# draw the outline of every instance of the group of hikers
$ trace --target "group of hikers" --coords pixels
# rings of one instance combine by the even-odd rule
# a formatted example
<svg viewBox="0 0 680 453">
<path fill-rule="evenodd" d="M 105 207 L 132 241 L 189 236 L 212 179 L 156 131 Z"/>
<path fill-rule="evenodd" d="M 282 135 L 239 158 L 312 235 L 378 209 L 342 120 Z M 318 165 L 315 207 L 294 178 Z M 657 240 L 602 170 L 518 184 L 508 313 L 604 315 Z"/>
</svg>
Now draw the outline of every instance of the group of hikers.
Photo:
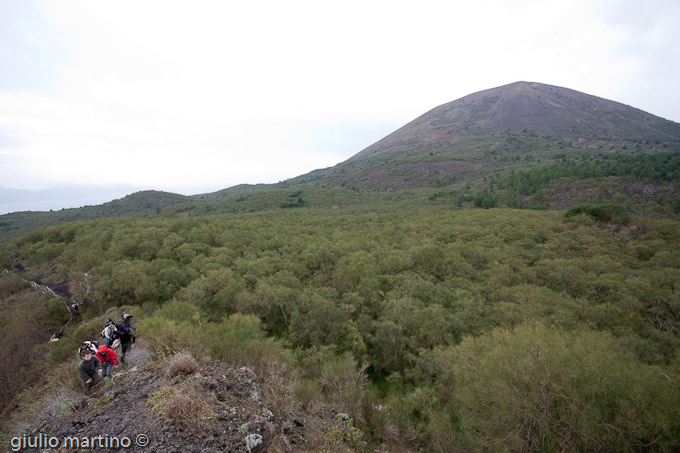
<svg viewBox="0 0 680 453">
<path fill-rule="evenodd" d="M 124 365 L 126 353 L 135 347 L 135 335 L 136 329 L 132 321 L 133 316 L 127 312 L 123 312 L 119 321 L 115 322 L 109 319 L 101 333 L 102 340 L 98 341 L 93 340 L 83 341 L 78 350 L 80 361 L 78 365 L 78 372 L 83 381 L 84 390 L 87 394 L 91 388 L 106 378 L 112 379 L 112 371 L 119 367 L 118 357 Z"/>
</svg>

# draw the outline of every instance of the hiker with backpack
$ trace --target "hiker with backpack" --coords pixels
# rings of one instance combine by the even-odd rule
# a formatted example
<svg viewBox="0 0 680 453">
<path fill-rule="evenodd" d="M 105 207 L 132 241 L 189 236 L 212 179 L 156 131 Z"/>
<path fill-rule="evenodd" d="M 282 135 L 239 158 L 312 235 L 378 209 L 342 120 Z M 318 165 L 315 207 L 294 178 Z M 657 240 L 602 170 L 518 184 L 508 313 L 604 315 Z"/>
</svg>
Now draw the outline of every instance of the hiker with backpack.
<svg viewBox="0 0 680 453">
<path fill-rule="evenodd" d="M 90 391 L 92 387 L 102 381 L 102 379 L 99 373 L 102 371 L 101 362 L 88 348 L 80 352 L 81 361 L 79 362 L 78 369 L 79 374 L 83 381 L 83 387 L 86 394 Z"/>
<path fill-rule="evenodd" d="M 96 353 L 98 349 L 98 342 L 94 341 L 83 341 L 80 346 L 77 352 L 78 357 L 80 358 L 83 351 L 89 350 L 92 354 L 96 354 Z"/>
<path fill-rule="evenodd" d="M 114 350 L 103 344 L 99 346 L 97 353 L 94 355 L 100 360 L 102 368 L 102 377 L 112 379 L 112 371 L 115 366 L 116 370 L 118 367 L 118 362 Z"/>
<path fill-rule="evenodd" d="M 109 320 L 105 325 L 103 330 L 101 334 L 104 339 L 105 345 L 109 347 L 109 348 L 113 348 L 113 344 L 114 340 L 118 338 L 117 327 L 113 321 L 109 319 Z"/>
<path fill-rule="evenodd" d="M 120 354 L 121 362 L 125 364 L 125 358 L 127 351 L 134 348 L 135 344 L 135 334 L 136 328 L 131 321 L 133 315 L 123 311 L 121 319 L 117 325 L 117 331 L 120 341 L 121 347 Z"/>
<path fill-rule="evenodd" d="M 121 362 L 125 364 L 125 358 L 127 351 L 134 348 L 135 344 L 135 337 L 130 328 L 128 328 L 119 325 L 117 331 L 121 347 L 120 356 Z"/>
</svg>

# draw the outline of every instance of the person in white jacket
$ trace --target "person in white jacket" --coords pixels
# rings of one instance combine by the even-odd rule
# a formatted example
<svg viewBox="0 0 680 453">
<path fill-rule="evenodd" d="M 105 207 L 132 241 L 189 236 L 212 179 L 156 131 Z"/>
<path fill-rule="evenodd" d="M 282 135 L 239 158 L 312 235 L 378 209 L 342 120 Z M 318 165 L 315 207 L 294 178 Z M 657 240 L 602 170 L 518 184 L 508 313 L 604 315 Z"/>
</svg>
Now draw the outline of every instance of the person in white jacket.
<svg viewBox="0 0 680 453">
<path fill-rule="evenodd" d="M 116 324 L 112 322 L 106 326 L 101 333 L 107 347 L 112 347 L 113 341 L 118 337 Z"/>
<path fill-rule="evenodd" d="M 89 350 L 94 356 L 98 350 L 98 346 L 97 342 L 93 341 L 83 341 L 80 346 L 77 352 L 78 358 L 81 358 L 81 353 L 84 351 Z"/>
</svg>

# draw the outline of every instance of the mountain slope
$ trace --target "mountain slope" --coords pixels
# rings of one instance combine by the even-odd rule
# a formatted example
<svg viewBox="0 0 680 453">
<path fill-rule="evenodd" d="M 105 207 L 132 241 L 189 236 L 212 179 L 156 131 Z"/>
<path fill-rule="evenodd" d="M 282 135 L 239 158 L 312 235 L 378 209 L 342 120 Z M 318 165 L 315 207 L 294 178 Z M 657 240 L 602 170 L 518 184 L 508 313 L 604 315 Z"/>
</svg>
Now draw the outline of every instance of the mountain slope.
<svg viewBox="0 0 680 453">
<path fill-rule="evenodd" d="M 680 140 L 680 124 L 667 120 L 619 103 L 565 88 L 537 83 L 518 82 L 511 84 L 475 93 L 433 109 L 378 142 L 355 155 L 349 161 L 363 159 L 376 154 L 393 153 L 400 149 L 454 142 L 465 137 L 495 135 L 506 133 L 520 134 L 529 133 L 560 140 L 573 141 L 582 147 L 607 141 L 642 141 L 678 144 Z"/>
<path fill-rule="evenodd" d="M 657 153 L 680 149 L 680 124 L 667 120 L 619 103 L 565 88 L 537 83 L 517 82 L 511 84 L 475 93 L 433 109 L 347 160 L 316 177 L 317 184 L 346 185 L 383 190 L 419 187 L 440 187 L 458 183 L 473 183 L 493 172 L 530 167 L 527 161 L 575 155 L 595 156 L 599 153 L 634 152 Z M 523 158 L 519 165 L 513 162 Z"/>
</svg>

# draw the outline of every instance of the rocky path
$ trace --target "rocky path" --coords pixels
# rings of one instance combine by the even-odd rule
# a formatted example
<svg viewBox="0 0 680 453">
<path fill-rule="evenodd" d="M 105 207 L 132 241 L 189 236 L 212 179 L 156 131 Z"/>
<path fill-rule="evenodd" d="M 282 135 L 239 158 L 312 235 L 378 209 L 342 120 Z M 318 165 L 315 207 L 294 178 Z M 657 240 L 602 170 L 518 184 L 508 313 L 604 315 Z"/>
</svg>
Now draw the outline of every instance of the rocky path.
<svg viewBox="0 0 680 453">
<path fill-rule="evenodd" d="M 114 381 L 97 386 L 89 396 L 83 396 L 75 403 L 71 414 L 51 418 L 39 428 L 40 433 L 62 440 L 71 438 L 71 444 L 51 451 L 80 451 L 66 448 L 77 440 L 82 451 L 169 452 L 215 452 L 219 451 L 260 453 L 266 451 L 274 438 L 275 426 L 271 421 L 273 416 L 262 396 L 262 390 L 253 373 L 245 368 L 237 370 L 226 364 L 216 361 L 204 363 L 191 373 L 172 375 L 170 361 L 157 362 L 148 351 L 139 346 L 128 352 L 126 365 L 114 374 Z M 83 449 L 83 441 L 89 446 Z"/>
</svg>

